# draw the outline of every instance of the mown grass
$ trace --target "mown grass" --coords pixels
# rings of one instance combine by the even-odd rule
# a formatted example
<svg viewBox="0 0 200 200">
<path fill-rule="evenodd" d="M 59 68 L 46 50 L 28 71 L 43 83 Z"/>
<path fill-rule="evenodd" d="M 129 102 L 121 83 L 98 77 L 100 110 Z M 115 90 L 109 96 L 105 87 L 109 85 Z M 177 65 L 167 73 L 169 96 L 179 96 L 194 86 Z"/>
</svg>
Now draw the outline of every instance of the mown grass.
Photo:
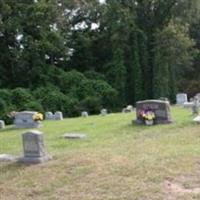
<svg viewBox="0 0 200 200">
<path fill-rule="evenodd" d="M 191 112 L 192 111 L 177 107 L 172 107 L 172 115 L 175 123 L 167 125 L 159 125 L 150 127 L 134 125 L 130 122 L 135 118 L 135 114 L 111 114 L 105 117 L 97 116 L 93 116 L 86 118 L 82 118 L 66 119 L 62 121 L 43 121 L 44 126 L 40 130 L 44 132 L 45 141 L 48 147 L 48 151 L 55 157 L 52 161 L 43 164 L 30 166 L 14 163 L 0 163 L 0 199 L 5 200 L 27 200 L 31 199 L 44 200 L 76 200 L 80 199 L 85 200 L 166 200 L 180 199 L 183 200 L 200 199 L 199 194 L 168 194 L 162 186 L 165 181 L 175 181 L 187 187 L 194 187 L 193 182 L 197 185 L 200 181 L 200 176 L 195 175 L 199 174 L 200 152 L 200 134 L 199 125 L 193 124 Z M 8 153 L 18 155 L 22 153 L 21 134 L 27 130 L 17 129 L 9 127 L 4 130 L 0 131 L 0 153 Z M 61 135 L 72 132 L 79 132 L 87 134 L 87 140 L 74 141 L 64 140 Z M 184 177 L 192 177 L 189 181 Z"/>
</svg>

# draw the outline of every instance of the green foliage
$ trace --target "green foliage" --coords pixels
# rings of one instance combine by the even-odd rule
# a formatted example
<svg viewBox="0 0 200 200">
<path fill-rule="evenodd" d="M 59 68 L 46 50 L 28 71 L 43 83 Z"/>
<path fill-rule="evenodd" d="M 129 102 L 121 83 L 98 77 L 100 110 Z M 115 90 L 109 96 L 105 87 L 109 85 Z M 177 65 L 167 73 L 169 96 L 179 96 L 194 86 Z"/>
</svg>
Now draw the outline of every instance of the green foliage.
<svg viewBox="0 0 200 200">
<path fill-rule="evenodd" d="M 43 93 L 45 94 L 41 95 L 39 100 L 41 103 L 45 111 L 50 111 L 54 112 L 58 111 L 62 111 L 65 116 L 69 111 L 74 102 L 72 101 L 74 100 L 65 95 L 61 92 L 56 90 L 53 90 L 47 93 Z"/>
<path fill-rule="evenodd" d="M 7 105 L 11 105 L 11 98 L 12 94 L 10 90 L 8 89 L 0 89 L 0 99 L 6 102 Z"/>
<path fill-rule="evenodd" d="M 58 78 L 58 85 L 60 88 L 62 92 L 66 94 L 70 92 L 72 88 L 77 87 L 79 87 L 80 83 L 81 83 L 85 80 L 86 80 L 85 76 L 81 73 L 75 70 L 70 71 L 65 73 L 64 71 Z"/>
<path fill-rule="evenodd" d="M 40 102 L 39 102 L 35 100 L 36 101 L 31 101 L 25 104 L 24 106 L 25 110 L 30 110 L 34 111 L 41 112 L 41 113 L 45 111 L 44 110 Z"/>
<path fill-rule="evenodd" d="M 103 80 L 105 80 L 105 76 L 102 74 L 92 70 L 84 72 L 84 76 L 88 79 Z"/>
<path fill-rule="evenodd" d="M 7 113 L 7 105 L 5 101 L 1 99 L 0 100 L 0 116 L 5 116 Z"/>
<path fill-rule="evenodd" d="M 28 89 L 21 88 L 17 88 L 13 90 L 12 91 L 12 104 L 15 105 L 19 112 L 20 111 L 25 109 L 25 104 L 30 103 L 28 102 L 36 100 L 34 98 Z"/>
<path fill-rule="evenodd" d="M 102 103 L 100 98 L 96 97 L 88 97 L 84 99 L 79 103 L 78 107 L 80 110 L 81 111 L 86 111 L 90 113 L 91 114 L 97 114 L 101 111 L 99 110 L 102 109 Z"/>
<path fill-rule="evenodd" d="M 75 115 L 77 105 L 88 98 L 98 98 L 103 106 L 115 110 L 126 104 L 133 104 L 138 100 L 150 98 L 157 98 L 161 96 L 169 97 L 172 103 L 175 99 L 176 90 L 188 90 L 192 85 L 196 87 L 191 93 L 198 91 L 197 84 L 194 80 L 199 81 L 199 52 L 195 49 L 200 49 L 199 20 L 200 7 L 199 0 L 169 0 L 165 1 L 155 0 L 131 1 L 106 0 L 106 4 L 100 4 L 96 1 L 58 1 L 54 0 L 46 1 L 15 1 L 1 1 L 0 6 L 0 87 L 14 91 L 0 90 L 0 99 L 5 101 L 7 110 L 15 108 L 19 110 L 27 109 L 52 110 L 60 110 L 69 115 Z"/>
<path fill-rule="evenodd" d="M 123 53 L 121 49 L 116 49 L 114 53 L 112 62 L 107 65 L 107 74 L 106 72 L 107 79 L 111 86 L 112 85 L 118 92 L 118 97 L 119 105 L 123 105 L 125 102 L 125 92 L 126 68 L 124 64 L 124 62 Z"/>
</svg>

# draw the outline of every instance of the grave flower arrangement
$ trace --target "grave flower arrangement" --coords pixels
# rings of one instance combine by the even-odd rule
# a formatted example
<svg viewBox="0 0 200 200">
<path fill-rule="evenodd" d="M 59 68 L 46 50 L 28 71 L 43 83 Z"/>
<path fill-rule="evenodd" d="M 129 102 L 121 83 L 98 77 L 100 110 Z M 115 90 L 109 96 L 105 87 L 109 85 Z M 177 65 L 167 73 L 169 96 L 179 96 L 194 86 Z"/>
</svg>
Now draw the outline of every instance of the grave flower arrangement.
<svg viewBox="0 0 200 200">
<path fill-rule="evenodd" d="M 43 114 L 38 112 L 39 113 L 34 114 L 33 117 L 32 117 L 34 121 L 41 121 L 45 118 L 43 118 Z"/>
<path fill-rule="evenodd" d="M 155 118 L 155 114 L 152 110 L 148 109 L 143 111 L 140 113 L 140 115 L 146 125 L 153 125 L 154 123 Z"/>
</svg>

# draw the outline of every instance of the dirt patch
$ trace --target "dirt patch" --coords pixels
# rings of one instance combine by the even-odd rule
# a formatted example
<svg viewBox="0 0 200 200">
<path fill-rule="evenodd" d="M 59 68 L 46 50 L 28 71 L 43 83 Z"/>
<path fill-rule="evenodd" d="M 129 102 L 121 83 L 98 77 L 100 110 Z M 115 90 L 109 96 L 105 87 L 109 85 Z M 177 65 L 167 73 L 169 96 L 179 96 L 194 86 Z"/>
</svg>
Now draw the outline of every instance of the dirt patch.
<svg viewBox="0 0 200 200">
<path fill-rule="evenodd" d="M 166 198 L 164 199 L 167 200 L 176 200 L 181 197 L 183 197 L 187 195 L 191 195 L 191 196 L 200 194 L 200 187 L 192 188 L 186 188 L 183 184 L 174 182 L 174 183 L 169 181 L 165 181 L 163 185 L 164 193 Z"/>
</svg>

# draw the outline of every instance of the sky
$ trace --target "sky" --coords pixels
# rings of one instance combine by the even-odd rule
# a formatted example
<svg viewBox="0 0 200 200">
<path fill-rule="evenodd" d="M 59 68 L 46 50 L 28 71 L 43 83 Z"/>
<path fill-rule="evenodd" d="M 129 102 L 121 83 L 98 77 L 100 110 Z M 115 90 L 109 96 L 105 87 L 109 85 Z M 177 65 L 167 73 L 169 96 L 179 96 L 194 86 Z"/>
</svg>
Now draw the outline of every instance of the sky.
<svg viewBox="0 0 200 200">
<path fill-rule="evenodd" d="M 105 3 L 106 0 L 99 0 L 100 3 Z"/>
</svg>

